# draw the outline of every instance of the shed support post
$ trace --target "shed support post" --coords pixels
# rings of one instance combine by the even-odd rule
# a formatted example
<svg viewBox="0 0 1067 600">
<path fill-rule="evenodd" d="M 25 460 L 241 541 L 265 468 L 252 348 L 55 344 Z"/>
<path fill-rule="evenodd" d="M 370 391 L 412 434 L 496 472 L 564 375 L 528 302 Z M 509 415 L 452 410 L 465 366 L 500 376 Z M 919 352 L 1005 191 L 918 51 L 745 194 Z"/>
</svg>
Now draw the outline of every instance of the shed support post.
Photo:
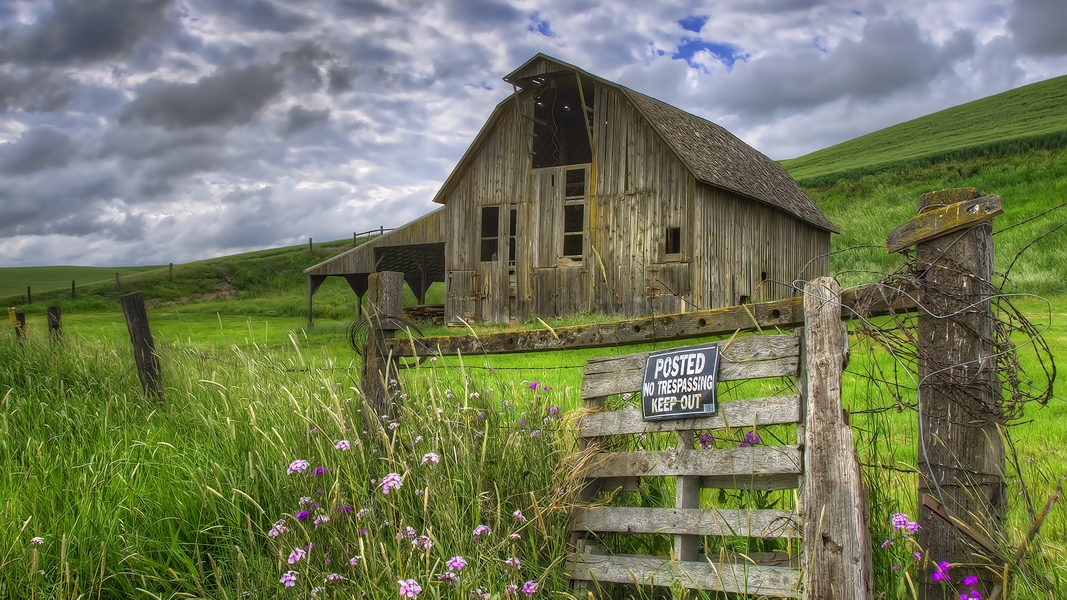
<svg viewBox="0 0 1067 600">
<path fill-rule="evenodd" d="M 873 598 L 873 573 L 867 497 L 855 451 L 852 432 L 841 406 L 842 373 L 848 356 L 847 326 L 841 321 L 840 289 L 835 279 L 823 277 L 806 284 L 804 299 L 805 318 L 804 337 L 806 362 L 804 387 L 807 392 L 802 513 L 804 555 L 806 560 L 804 593 L 806 600 L 829 600 L 841 598 L 862 600 Z"/>
<path fill-rule="evenodd" d="M 307 309 L 307 327 L 309 330 L 314 328 L 313 319 L 313 296 L 324 281 L 326 277 L 325 275 L 308 275 L 308 282 Z"/>
<path fill-rule="evenodd" d="M 392 400 L 392 392 L 397 386 L 393 382 L 397 380 L 396 359 L 389 350 L 387 343 L 401 327 L 399 319 L 403 310 L 403 273 L 386 271 L 371 274 L 368 279 L 368 306 L 367 317 L 368 325 L 363 357 L 361 385 L 366 404 L 364 411 L 370 409 L 374 414 L 365 416 L 365 422 L 376 427 L 381 416 L 393 416 L 396 412 Z"/>
</svg>

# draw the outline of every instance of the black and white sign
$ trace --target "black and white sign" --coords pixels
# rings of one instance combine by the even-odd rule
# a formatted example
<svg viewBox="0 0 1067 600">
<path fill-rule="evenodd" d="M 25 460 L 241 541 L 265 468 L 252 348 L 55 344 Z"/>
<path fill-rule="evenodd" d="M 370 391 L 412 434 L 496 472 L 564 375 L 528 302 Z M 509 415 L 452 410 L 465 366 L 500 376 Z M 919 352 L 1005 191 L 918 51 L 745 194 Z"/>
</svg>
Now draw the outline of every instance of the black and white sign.
<svg viewBox="0 0 1067 600">
<path fill-rule="evenodd" d="M 712 415 L 716 410 L 716 388 L 719 359 L 719 346 L 711 344 L 650 353 L 647 359 L 642 388 L 642 410 L 644 420 L 661 420 L 687 418 Z"/>
</svg>

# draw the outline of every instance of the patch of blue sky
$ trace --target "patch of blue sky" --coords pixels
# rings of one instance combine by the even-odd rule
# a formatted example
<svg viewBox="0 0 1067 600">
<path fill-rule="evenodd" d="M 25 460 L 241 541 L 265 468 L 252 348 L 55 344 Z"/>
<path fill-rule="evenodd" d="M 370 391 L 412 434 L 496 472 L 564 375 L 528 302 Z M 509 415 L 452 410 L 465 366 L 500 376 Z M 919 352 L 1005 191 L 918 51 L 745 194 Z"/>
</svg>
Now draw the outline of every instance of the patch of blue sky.
<svg viewBox="0 0 1067 600">
<path fill-rule="evenodd" d="M 705 25 L 709 18 L 708 16 L 688 16 L 678 21 L 679 25 L 685 30 L 690 31 L 698 34 L 704 25 Z"/>
<path fill-rule="evenodd" d="M 828 43 L 826 38 L 822 36 L 816 36 L 813 40 L 814 47 L 823 53 L 828 53 Z"/>
<path fill-rule="evenodd" d="M 547 37 L 552 38 L 557 37 L 555 33 L 551 31 L 550 24 L 547 20 L 542 20 L 537 12 L 536 12 L 531 15 L 531 22 L 527 30 L 533 32 L 538 33 Z"/>
<path fill-rule="evenodd" d="M 698 60 L 698 54 L 705 51 L 725 66 L 728 71 L 732 70 L 734 64 L 739 60 L 743 62 L 748 61 L 749 55 L 743 52 L 739 47 L 732 44 L 712 42 L 687 37 L 683 39 L 677 50 L 670 58 L 677 60 L 685 60 L 690 67 L 707 72 L 707 67 Z"/>
</svg>

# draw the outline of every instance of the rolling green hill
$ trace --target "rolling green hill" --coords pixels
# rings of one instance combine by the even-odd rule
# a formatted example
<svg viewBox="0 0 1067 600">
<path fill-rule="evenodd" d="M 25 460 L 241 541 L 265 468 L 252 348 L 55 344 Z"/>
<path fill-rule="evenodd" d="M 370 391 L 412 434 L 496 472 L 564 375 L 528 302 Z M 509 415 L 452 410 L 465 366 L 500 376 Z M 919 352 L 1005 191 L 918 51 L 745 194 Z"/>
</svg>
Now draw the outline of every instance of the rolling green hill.
<svg viewBox="0 0 1067 600">
<path fill-rule="evenodd" d="M 1012 90 L 935 113 L 853 139 L 782 163 L 794 178 L 806 186 L 822 186 L 841 178 L 873 173 L 918 163 L 929 165 L 945 161 L 984 156 L 1006 156 L 1034 149 L 1063 147 L 1067 142 L 1067 75 Z"/>
<path fill-rule="evenodd" d="M 157 266 L 131 267 L 53 266 L 47 267 L 22 267 L 0 268 L 0 298 L 26 293 L 26 286 L 31 286 L 34 295 L 54 290 L 69 290 L 73 280 L 79 285 L 85 285 L 107 281 L 113 281 L 116 273 L 123 277 L 161 268 Z"/>
</svg>

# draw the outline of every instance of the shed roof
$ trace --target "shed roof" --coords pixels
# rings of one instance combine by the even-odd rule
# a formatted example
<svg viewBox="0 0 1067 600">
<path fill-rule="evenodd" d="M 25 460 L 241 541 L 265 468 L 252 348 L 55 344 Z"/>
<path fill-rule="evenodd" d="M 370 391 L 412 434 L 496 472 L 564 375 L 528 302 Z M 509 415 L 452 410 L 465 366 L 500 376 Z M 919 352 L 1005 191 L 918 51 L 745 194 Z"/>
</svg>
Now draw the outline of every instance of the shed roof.
<svg viewBox="0 0 1067 600">
<path fill-rule="evenodd" d="M 778 208 L 813 226 L 836 233 L 837 229 L 779 164 L 748 145 L 719 125 L 616 83 L 599 77 L 563 61 L 539 53 L 502 79 L 518 88 L 517 93 L 533 93 L 537 78 L 563 71 L 574 71 L 599 83 L 619 90 L 647 120 L 698 181 L 731 191 Z M 502 115 L 514 105 L 516 99 L 509 97 L 498 104 L 490 117 L 433 200 L 443 204 L 465 171 L 464 166 L 476 157 L 481 147 L 493 132 Z"/>
</svg>

